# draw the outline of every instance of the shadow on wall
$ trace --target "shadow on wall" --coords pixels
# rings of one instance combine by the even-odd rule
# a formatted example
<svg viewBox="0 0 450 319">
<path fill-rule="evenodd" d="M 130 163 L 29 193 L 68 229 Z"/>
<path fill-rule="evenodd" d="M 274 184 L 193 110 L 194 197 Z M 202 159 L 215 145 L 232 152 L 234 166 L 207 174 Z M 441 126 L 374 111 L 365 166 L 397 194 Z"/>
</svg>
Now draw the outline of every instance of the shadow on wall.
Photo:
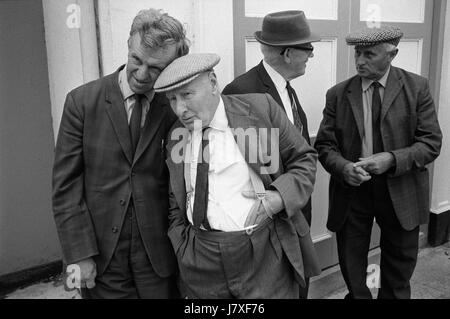
<svg viewBox="0 0 450 319">
<path fill-rule="evenodd" d="M 0 55 L 0 148 L 1 152 L 0 163 L 0 277 L 26 269 L 60 260 L 60 250 L 51 208 L 51 174 L 54 150 L 54 141 L 52 129 L 50 96 L 44 30 L 42 2 L 33 0 L 22 1 L 0 1 Z"/>
</svg>

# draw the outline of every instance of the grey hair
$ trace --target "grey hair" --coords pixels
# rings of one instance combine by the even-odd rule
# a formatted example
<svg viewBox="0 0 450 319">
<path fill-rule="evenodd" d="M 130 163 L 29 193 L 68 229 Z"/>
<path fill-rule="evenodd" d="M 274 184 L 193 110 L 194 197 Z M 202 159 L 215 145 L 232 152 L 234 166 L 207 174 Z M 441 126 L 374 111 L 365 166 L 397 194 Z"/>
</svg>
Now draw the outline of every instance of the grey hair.
<svg viewBox="0 0 450 319">
<path fill-rule="evenodd" d="M 153 9 L 149 9 L 140 11 L 134 19 L 130 31 L 130 38 L 137 33 L 139 33 L 141 37 L 142 45 L 151 48 L 159 47 L 160 48 L 164 48 L 169 45 L 173 44 L 177 44 L 177 57 L 183 56 L 189 53 L 189 48 L 190 42 L 186 37 L 186 32 L 181 22 L 166 13 L 163 13 L 162 10 Z"/>
<path fill-rule="evenodd" d="M 264 57 L 264 59 L 267 63 L 271 65 L 281 59 L 280 53 L 282 52 L 283 48 L 279 47 L 272 46 L 261 43 L 260 42 L 261 51 Z"/>
</svg>

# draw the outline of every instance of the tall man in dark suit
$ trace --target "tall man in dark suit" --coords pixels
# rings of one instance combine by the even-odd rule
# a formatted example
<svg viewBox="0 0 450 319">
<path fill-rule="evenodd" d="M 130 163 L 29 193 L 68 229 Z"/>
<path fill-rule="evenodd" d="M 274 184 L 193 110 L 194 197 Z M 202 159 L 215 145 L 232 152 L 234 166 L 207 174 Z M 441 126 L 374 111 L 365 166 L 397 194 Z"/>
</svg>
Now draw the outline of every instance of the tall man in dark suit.
<svg viewBox="0 0 450 319">
<path fill-rule="evenodd" d="M 165 96 L 154 93 L 153 86 L 161 71 L 174 59 L 188 53 L 188 43 L 182 23 L 156 9 L 142 10 L 134 19 L 130 32 L 128 62 L 114 73 L 75 89 L 67 95 L 56 148 L 53 178 L 53 203 L 54 215 L 65 263 L 78 265 L 81 277 L 82 295 L 87 298 L 169 298 L 177 295 L 175 279 L 176 260 L 167 235 L 168 223 L 168 174 L 164 161 L 164 151 L 165 136 L 176 118 L 171 111 Z"/>
<path fill-rule="evenodd" d="M 307 19 L 303 11 L 284 11 L 269 14 L 263 19 L 262 31 L 255 32 L 255 38 L 259 41 L 264 59 L 261 63 L 237 78 L 223 89 L 223 94 L 269 93 L 287 115 L 289 119 L 299 130 L 310 145 L 310 139 L 306 114 L 300 104 L 295 91 L 290 85 L 291 81 L 305 74 L 308 59 L 314 57 L 312 42 L 320 41 L 320 37 L 311 33 Z M 311 226 L 311 199 L 302 211 Z M 308 286 L 299 293 L 301 298 L 307 298 Z"/>
<path fill-rule="evenodd" d="M 218 82 L 213 70 L 220 58 L 214 54 L 192 54 L 177 59 L 163 71 L 155 86 L 156 92 L 166 92 L 172 108 L 179 118 L 169 134 L 167 148 L 167 162 L 170 173 L 170 225 L 169 234 L 179 262 L 180 275 L 184 285 L 184 295 L 190 298 L 298 298 L 299 285 L 305 285 L 304 277 L 317 275 L 320 270 L 307 223 L 301 211 L 312 191 L 316 173 L 316 154 L 271 97 L 267 94 L 251 94 L 227 96 L 221 95 Z"/>
<path fill-rule="evenodd" d="M 355 46 L 355 61 L 358 74 L 328 90 L 323 119 L 315 145 L 319 153 L 320 162 L 331 175 L 328 228 L 337 233 L 337 240 L 340 266 L 349 291 L 347 298 L 373 298 L 366 282 L 367 260 L 374 217 L 381 229 L 381 274 L 378 298 L 411 298 L 410 280 L 417 262 L 419 231 L 419 225 L 427 223 L 429 214 L 429 176 L 426 165 L 434 161 L 440 153 L 442 137 L 428 83 L 425 78 L 390 65 L 398 52 L 397 46 L 403 34 L 399 29 L 388 27 L 376 29 L 364 29 L 348 36 L 347 43 Z"/>
</svg>

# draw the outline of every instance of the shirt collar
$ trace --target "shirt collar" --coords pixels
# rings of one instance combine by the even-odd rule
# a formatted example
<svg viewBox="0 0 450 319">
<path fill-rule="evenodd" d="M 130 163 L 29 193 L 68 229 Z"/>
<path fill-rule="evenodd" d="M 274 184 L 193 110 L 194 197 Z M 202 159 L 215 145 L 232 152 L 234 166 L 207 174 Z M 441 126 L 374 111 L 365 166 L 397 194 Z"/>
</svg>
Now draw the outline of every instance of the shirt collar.
<svg viewBox="0 0 450 319">
<path fill-rule="evenodd" d="M 367 91 L 371 86 L 374 81 L 375 83 L 375 81 L 362 78 L 362 86 L 363 92 Z M 384 75 L 378 82 L 385 88 L 387 84 L 387 80 L 391 69 L 390 65 L 387 71 Z"/>
<path fill-rule="evenodd" d="M 225 110 L 224 104 L 222 99 L 220 96 L 220 101 L 213 118 L 210 123 L 209 126 L 210 127 L 217 130 L 221 131 L 225 131 L 228 127 L 228 121 Z"/>
<path fill-rule="evenodd" d="M 270 77 L 279 91 L 281 91 L 281 92 L 286 89 L 286 84 L 287 82 L 276 70 L 263 60 L 263 65 Z"/>
<path fill-rule="evenodd" d="M 119 86 L 124 99 L 124 101 L 125 101 L 136 94 L 132 91 L 129 85 L 126 72 L 127 66 L 126 66 L 120 71 L 119 76 Z M 151 91 L 144 94 L 150 103 L 153 99 L 155 94 L 155 90 L 151 90 Z"/>
</svg>

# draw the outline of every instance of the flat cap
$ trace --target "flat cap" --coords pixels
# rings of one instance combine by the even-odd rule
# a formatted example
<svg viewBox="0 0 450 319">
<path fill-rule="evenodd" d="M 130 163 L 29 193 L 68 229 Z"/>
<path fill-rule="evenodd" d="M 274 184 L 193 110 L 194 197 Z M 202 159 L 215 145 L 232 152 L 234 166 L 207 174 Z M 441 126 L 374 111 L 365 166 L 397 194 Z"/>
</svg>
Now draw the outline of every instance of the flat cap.
<svg viewBox="0 0 450 319">
<path fill-rule="evenodd" d="M 400 40 L 403 36 L 403 32 L 398 28 L 390 26 L 386 26 L 379 28 L 367 28 L 354 32 L 350 34 L 346 37 L 346 41 L 348 45 L 365 47 L 374 46 L 383 43 L 388 43 L 392 44 L 396 46 L 399 44 Z"/>
<path fill-rule="evenodd" d="M 158 78 L 154 86 L 155 92 L 167 92 L 189 83 L 199 76 L 202 73 L 212 69 L 220 62 L 220 58 L 217 54 L 205 53 L 198 53 L 194 54 L 189 54 L 176 59 L 164 69 Z"/>
</svg>

